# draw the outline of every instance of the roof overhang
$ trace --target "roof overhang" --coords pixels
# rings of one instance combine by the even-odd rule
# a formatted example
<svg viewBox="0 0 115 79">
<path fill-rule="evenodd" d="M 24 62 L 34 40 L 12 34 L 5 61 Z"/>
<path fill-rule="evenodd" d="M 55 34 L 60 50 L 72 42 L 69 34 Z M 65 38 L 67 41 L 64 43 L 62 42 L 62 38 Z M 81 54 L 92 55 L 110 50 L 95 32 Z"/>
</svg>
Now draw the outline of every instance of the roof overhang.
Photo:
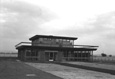
<svg viewBox="0 0 115 79">
<path fill-rule="evenodd" d="M 92 47 L 86 48 L 81 48 L 83 47 L 79 48 L 67 47 L 56 47 L 42 46 L 29 46 L 23 45 L 16 48 L 17 49 L 38 49 L 43 50 L 41 49 L 46 50 L 61 50 L 74 51 L 94 51 L 98 49 L 96 48 L 90 48 Z"/>
<path fill-rule="evenodd" d="M 62 39 L 66 39 L 73 40 L 77 40 L 79 38 L 71 37 L 67 37 L 63 36 L 65 37 L 61 36 L 57 36 L 47 35 L 36 35 L 28 39 L 30 40 L 34 40 L 42 37 L 43 38 L 51 38 Z"/>
</svg>

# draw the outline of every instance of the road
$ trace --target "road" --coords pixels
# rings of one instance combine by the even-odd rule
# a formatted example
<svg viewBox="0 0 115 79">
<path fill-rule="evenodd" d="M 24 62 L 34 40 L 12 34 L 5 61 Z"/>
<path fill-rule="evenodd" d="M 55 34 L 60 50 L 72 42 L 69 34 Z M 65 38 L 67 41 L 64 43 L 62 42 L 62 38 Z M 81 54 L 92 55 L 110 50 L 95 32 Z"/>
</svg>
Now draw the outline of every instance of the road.
<svg viewBox="0 0 115 79">
<path fill-rule="evenodd" d="M 13 60 L 0 60 L 0 79 L 63 79 L 59 77 L 53 75 L 40 70 L 25 64 L 24 63 L 24 62 L 17 61 Z"/>
<path fill-rule="evenodd" d="M 115 69 L 110 68 L 98 67 L 99 66 L 95 67 L 97 66 L 93 67 L 95 66 L 90 66 L 83 64 L 79 64 L 75 63 L 77 64 L 70 63 L 64 62 L 66 63 L 54 63 L 57 64 L 67 66 L 77 68 L 88 70 L 90 70 L 100 72 L 107 73 L 113 75 L 115 75 Z M 93 62 L 93 64 L 94 64 L 94 63 Z M 114 65 L 113 64 L 113 66 L 114 66 Z"/>
</svg>

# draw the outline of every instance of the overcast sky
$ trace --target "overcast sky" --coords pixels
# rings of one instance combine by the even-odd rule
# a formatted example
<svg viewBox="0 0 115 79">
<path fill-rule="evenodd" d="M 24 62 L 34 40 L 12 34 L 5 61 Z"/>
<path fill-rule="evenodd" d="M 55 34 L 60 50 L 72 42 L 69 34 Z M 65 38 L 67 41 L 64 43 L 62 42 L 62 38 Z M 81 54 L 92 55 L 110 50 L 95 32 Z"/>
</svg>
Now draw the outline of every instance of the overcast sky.
<svg viewBox="0 0 115 79">
<path fill-rule="evenodd" d="M 115 1 L 113 0 L 0 0 L 0 47 L 0 51 L 4 51 L 8 52 L 8 51 L 12 52 L 16 50 L 14 46 L 18 43 L 24 41 L 29 41 L 28 39 L 34 35 L 38 34 L 49 35 L 68 36 L 78 37 L 78 40 L 75 41 L 75 44 L 82 45 L 95 45 L 100 46 L 95 54 L 100 54 L 104 52 L 105 53 L 109 55 L 110 54 L 114 54 L 115 56 L 115 25 Z"/>
</svg>

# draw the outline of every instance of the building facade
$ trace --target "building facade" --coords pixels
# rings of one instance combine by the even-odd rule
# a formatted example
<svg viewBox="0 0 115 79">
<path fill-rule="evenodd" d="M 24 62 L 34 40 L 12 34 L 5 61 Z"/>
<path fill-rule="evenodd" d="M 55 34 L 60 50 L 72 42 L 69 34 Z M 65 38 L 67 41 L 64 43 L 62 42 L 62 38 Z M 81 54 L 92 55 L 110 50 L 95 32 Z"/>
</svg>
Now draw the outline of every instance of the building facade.
<svg viewBox="0 0 115 79">
<path fill-rule="evenodd" d="M 72 37 L 68 37 L 56 36 L 40 35 L 36 35 L 28 39 L 32 42 L 22 42 L 16 45 L 16 49 L 18 50 L 18 59 L 22 60 L 23 61 L 30 61 L 47 62 L 53 62 L 70 61 L 92 61 L 93 53 L 93 51 L 97 50 L 97 48 L 98 46 L 82 45 L 74 45 L 74 41 L 78 39 L 79 38 Z"/>
</svg>

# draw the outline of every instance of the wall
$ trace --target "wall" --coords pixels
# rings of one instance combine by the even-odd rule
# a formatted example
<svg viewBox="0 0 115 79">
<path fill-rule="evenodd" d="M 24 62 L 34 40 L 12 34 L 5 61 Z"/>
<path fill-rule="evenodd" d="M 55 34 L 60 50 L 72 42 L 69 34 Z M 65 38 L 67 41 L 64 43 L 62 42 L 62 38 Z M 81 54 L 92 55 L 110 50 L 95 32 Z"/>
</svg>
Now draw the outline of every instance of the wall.
<svg viewBox="0 0 115 79">
<path fill-rule="evenodd" d="M 39 50 L 39 61 L 41 62 L 45 62 L 45 54 L 44 50 Z"/>
<path fill-rule="evenodd" d="M 72 47 L 73 47 L 72 44 L 73 46 L 73 41 L 71 40 L 62 39 L 64 40 L 60 39 L 56 39 L 48 38 L 39 38 L 37 39 L 32 41 L 32 45 L 35 46 L 54 46 L 59 47 L 57 46 L 62 46 L 67 47 L 65 46 L 69 47 L 67 46 Z"/>
</svg>

